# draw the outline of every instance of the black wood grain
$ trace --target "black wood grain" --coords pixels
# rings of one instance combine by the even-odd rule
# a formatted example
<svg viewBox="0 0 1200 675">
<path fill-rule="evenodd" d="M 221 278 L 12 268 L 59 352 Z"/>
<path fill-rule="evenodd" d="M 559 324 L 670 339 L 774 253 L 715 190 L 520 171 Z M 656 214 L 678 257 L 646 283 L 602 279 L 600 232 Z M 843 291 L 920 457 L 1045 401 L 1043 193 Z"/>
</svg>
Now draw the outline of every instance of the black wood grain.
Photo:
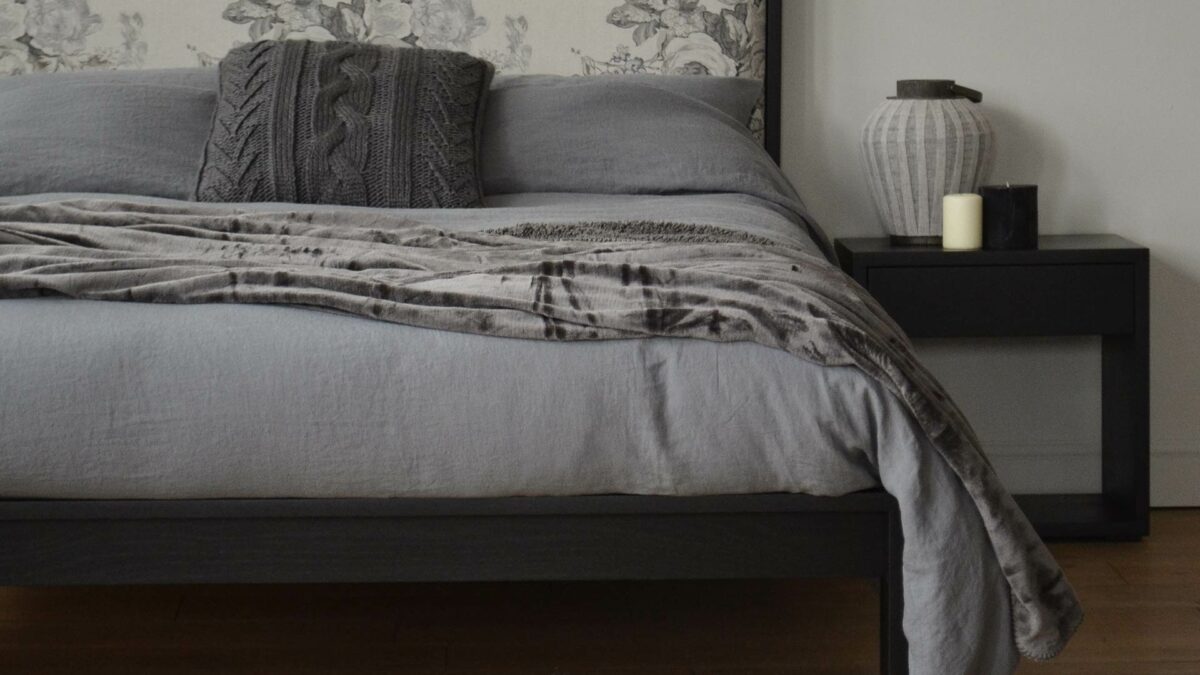
<svg viewBox="0 0 1200 675">
<path fill-rule="evenodd" d="M 878 512 L 889 504 L 890 497 L 876 489 L 833 498 L 784 493 L 674 497 L 660 496 L 606 495 L 555 497 L 361 499 L 224 499 L 202 500 L 76 500 L 0 499 L 0 521 L 9 520 L 249 519 L 294 518 L 365 518 L 495 516 L 747 513 L 816 512 Z"/>
<path fill-rule="evenodd" d="M 881 582 L 881 672 L 907 673 L 907 649 L 902 630 L 902 537 L 897 504 L 891 496 L 878 490 L 836 497 L 777 494 L 690 497 L 608 496 L 477 499 L 105 501 L 0 500 L 0 585 L 240 583 L 347 583 L 463 581 L 869 577 Z"/>
<path fill-rule="evenodd" d="M 1129 333 L 1104 335 L 1102 347 L 1102 484 L 1105 501 L 1137 524 L 1127 535 L 1144 536 L 1149 535 L 1150 451 L 1150 432 L 1149 257 L 1146 251 L 1133 257 L 1133 326 Z"/>
<path fill-rule="evenodd" d="M 885 673 L 907 673 L 907 648 L 902 631 L 902 537 L 896 500 L 880 490 L 835 497 L 778 494 L 694 497 L 593 496 L 587 497 L 476 499 L 115 501 L 0 500 L 0 585 L 239 583 L 347 583 L 454 581 L 873 577 L 881 581 L 881 670 Z"/>
<path fill-rule="evenodd" d="M 911 337 L 988 337 L 1098 335 L 1128 334 L 1132 331 L 1134 319 L 1134 270 L 1131 264 L 1011 265 L 916 267 L 870 267 L 866 286 Z"/>
<path fill-rule="evenodd" d="M 888 568 L 888 518 L 895 509 L 894 499 L 879 491 L 831 499 L 796 495 L 760 495 L 690 498 L 624 496 L 471 500 L 386 500 L 134 501 L 112 502 L 0 501 L 0 583 L 20 585 L 178 583 L 263 583 L 585 579 L 759 578 L 829 576 L 881 577 Z"/>
<path fill-rule="evenodd" d="M 869 577 L 881 580 L 881 670 L 885 673 L 907 673 L 907 650 L 902 631 L 902 538 L 896 501 L 879 490 L 834 497 L 778 494 L 692 497 L 601 496 L 482 499 L 108 501 L 0 500 L 0 585 L 389 582 L 456 581 Z"/>
<path fill-rule="evenodd" d="M 782 17 L 783 0 L 767 0 L 766 75 L 764 85 L 765 107 L 765 147 L 777 164 L 781 163 L 781 123 L 782 67 L 782 38 L 783 34 Z"/>
</svg>

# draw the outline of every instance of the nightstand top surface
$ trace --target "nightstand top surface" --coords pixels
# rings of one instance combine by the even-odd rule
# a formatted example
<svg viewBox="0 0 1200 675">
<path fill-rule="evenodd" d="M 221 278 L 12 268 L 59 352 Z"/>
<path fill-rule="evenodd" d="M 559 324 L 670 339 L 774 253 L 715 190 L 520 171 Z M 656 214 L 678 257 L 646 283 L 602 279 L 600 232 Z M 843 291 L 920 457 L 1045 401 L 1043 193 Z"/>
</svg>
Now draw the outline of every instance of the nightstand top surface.
<svg viewBox="0 0 1200 675">
<path fill-rule="evenodd" d="M 1039 248 L 1027 250 L 993 250 L 947 251 L 937 247 L 914 247 L 894 246 L 887 237 L 853 238 L 836 239 L 837 252 L 845 264 L 848 256 L 857 261 L 874 264 L 931 265 L 967 265 L 1024 264 L 1078 262 L 1099 262 L 1106 259 L 1140 257 L 1149 254 L 1146 248 L 1119 236 L 1108 234 L 1076 234 L 1072 235 L 1048 235 L 1039 237 Z"/>
<path fill-rule="evenodd" d="M 945 251 L 938 247 L 902 247 L 892 245 L 887 237 L 842 238 L 837 240 L 849 250 L 856 253 L 902 252 L 907 253 L 956 255 L 982 253 L 1026 253 L 1051 250 L 1087 251 L 1102 250 L 1142 250 L 1142 246 L 1116 235 L 1106 234 L 1072 234 L 1070 235 L 1044 235 L 1039 238 L 1039 248 L 1035 250 L 1017 251 Z"/>
</svg>

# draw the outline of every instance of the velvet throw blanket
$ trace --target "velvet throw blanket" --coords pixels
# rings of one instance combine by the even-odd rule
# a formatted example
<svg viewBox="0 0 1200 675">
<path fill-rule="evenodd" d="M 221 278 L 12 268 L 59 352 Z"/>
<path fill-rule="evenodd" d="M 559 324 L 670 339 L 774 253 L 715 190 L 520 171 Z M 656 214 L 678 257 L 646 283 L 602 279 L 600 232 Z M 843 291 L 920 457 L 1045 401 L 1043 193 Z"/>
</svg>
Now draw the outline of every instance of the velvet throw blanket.
<svg viewBox="0 0 1200 675">
<path fill-rule="evenodd" d="M 1064 575 L 985 459 L 972 429 L 939 384 L 917 360 L 906 337 L 866 292 L 823 259 L 776 241 L 723 228 L 658 222 L 601 222 L 561 225 L 537 223 L 478 232 L 453 233 L 385 212 L 341 211 L 295 214 L 245 214 L 228 207 L 193 205 L 153 206 L 104 201 L 81 201 L 31 205 L 0 205 L 0 298 L 57 295 L 96 300 L 171 303 L 237 302 L 307 306 L 433 329 L 542 340 L 595 340 L 663 336 L 721 341 L 752 341 L 825 366 L 855 366 L 881 383 L 904 404 L 973 498 L 1012 593 L 1014 640 L 1024 656 L 1049 659 L 1060 651 L 1083 618 L 1080 606 Z"/>
</svg>

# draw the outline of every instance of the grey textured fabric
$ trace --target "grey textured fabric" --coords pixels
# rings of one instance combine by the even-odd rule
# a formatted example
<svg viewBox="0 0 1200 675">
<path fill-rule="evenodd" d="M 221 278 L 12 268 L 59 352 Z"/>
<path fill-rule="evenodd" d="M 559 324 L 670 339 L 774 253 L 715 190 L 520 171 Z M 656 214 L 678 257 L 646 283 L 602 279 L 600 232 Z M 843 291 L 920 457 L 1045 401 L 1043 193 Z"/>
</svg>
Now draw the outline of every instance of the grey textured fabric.
<svg viewBox="0 0 1200 675">
<path fill-rule="evenodd" d="M 1011 673 L 1019 657 L 1012 640 L 1008 590 L 978 516 L 960 483 L 891 394 L 854 367 L 825 368 L 756 344 L 665 338 L 592 342 L 546 342 L 436 331 L 290 307 L 228 304 L 172 305 L 38 298 L 0 301 L 0 496 L 81 499 L 491 497 L 627 493 L 669 495 L 795 492 L 835 496 L 885 483 L 900 501 L 905 538 L 904 619 L 913 673 Z"/>
<path fill-rule="evenodd" d="M 378 46 L 346 42 L 262 41 L 235 48 L 221 62 L 218 104 L 195 193 L 197 200 L 223 202 L 276 201 L 398 208 L 462 208 L 482 205 L 477 158 L 482 111 L 494 69 L 489 63 L 463 53 Z"/>
<path fill-rule="evenodd" d="M 479 166 L 486 193 L 567 192 L 664 194 L 730 191 L 714 178 L 736 179 L 743 170 L 754 175 L 739 181 L 742 188 L 752 189 L 753 178 L 770 178 L 779 190 L 791 191 L 754 141 L 744 144 L 744 122 L 759 95 L 762 83 L 744 78 L 654 75 L 573 77 L 528 75 L 496 77 L 485 107 Z M 87 192 L 193 198 L 216 105 L 218 82 L 215 68 L 152 71 L 97 71 L 0 79 L 0 169 L 0 195 Z M 693 159 L 662 162 L 667 155 Z M 737 154 L 743 145 L 754 154 Z M 824 237 L 809 223 L 818 241 Z"/>
<path fill-rule="evenodd" d="M 645 87 L 652 87 L 695 100 L 713 108 L 718 112 L 747 126 L 763 93 L 763 82 L 751 78 L 689 75 L 635 74 L 578 76 L 535 74 L 518 75 L 496 75 L 491 92 L 502 91 L 506 92 L 498 107 L 491 110 L 502 120 L 516 117 L 504 107 L 513 104 L 519 105 L 523 95 L 542 97 L 548 88 L 569 97 L 576 91 L 598 88 L 608 92 L 614 91 L 613 86 L 634 96 Z M 626 131 L 637 134 L 637 126 L 631 123 Z"/>
<path fill-rule="evenodd" d="M 893 396 L 855 367 L 823 367 L 756 344 L 666 338 L 588 342 L 548 342 L 429 330 L 292 307 L 230 304 L 174 305 L 35 298 L 0 301 L 0 496 L 21 498 L 122 499 L 489 497 L 600 494 L 690 495 L 787 492 L 839 495 L 884 484 L 899 500 L 905 534 L 904 611 L 913 673 L 1011 673 L 1019 657 L 1012 640 L 1009 593 L 981 522 L 960 483 Z M 515 207 L 517 211 L 565 214 L 563 209 Z"/>
<path fill-rule="evenodd" d="M 240 302 L 311 306 L 415 326 L 517 338 L 552 340 L 598 340 L 657 336 L 757 342 L 824 366 L 854 366 L 873 378 L 902 403 L 974 502 L 1012 594 L 1014 641 L 1023 654 L 1040 660 L 1060 652 L 1083 617 L 1073 590 L 980 451 L 973 431 L 933 377 L 918 363 L 904 335 L 864 291 L 825 261 L 781 243 L 770 245 L 731 230 L 720 243 L 717 230 L 654 222 L 617 223 L 608 242 L 570 241 L 570 225 L 529 226 L 518 237 L 500 232 L 452 233 L 396 215 L 379 214 L 366 223 L 362 213 L 246 214 L 231 210 L 94 202 L 0 206 L 0 297 L 21 298 L 50 293 L 85 299 L 177 303 Z"/>
<path fill-rule="evenodd" d="M 531 193 L 486 196 L 484 209 L 411 209 L 402 211 L 404 216 L 452 232 L 470 232 L 516 226 L 529 223 L 558 224 L 605 221 L 673 221 L 734 229 L 756 236 L 772 238 L 815 255 L 821 255 L 820 249 L 797 224 L 792 211 L 769 200 L 736 193 L 675 195 L 670 196 L 551 193 Z M 224 205 L 192 204 L 194 208 L 206 208 L 220 213 L 230 208 L 247 213 L 267 213 L 290 212 L 305 214 L 338 211 L 355 214 L 361 219 L 360 224 L 372 222 L 381 211 L 367 207 L 267 202 L 255 202 Z M 0 203 L 25 204 L 86 200 L 107 200 L 176 208 L 182 204 L 179 200 L 103 193 L 45 193 L 4 198 Z"/>
<path fill-rule="evenodd" d="M 742 193 L 766 198 L 788 208 L 832 260 L 832 246 L 817 224 L 808 216 L 798 195 L 742 119 L 731 117 L 729 111 L 741 114 L 760 84 L 728 81 L 735 78 L 687 77 L 617 77 L 516 79 L 499 83 L 489 98 L 481 159 L 485 193 L 489 195 L 550 192 L 625 194 Z"/>
<path fill-rule="evenodd" d="M 216 74 L 214 70 L 182 69 L 176 70 L 112 71 L 0 77 L 0 196 L 56 192 L 113 192 L 185 199 L 192 194 L 216 99 Z"/>
<path fill-rule="evenodd" d="M 742 121 L 692 95 L 646 82 L 646 78 L 607 77 L 591 79 L 552 78 L 496 88 L 491 94 L 484 132 L 485 152 L 481 158 L 485 193 L 490 194 L 545 192 L 597 192 L 615 194 L 644 194 L 682 192 L 761 192 L 764 185 L 774 187 L 776 194 L 787 192 L 782 180 L 774 180 L 773 162 Z"/>
</svg>

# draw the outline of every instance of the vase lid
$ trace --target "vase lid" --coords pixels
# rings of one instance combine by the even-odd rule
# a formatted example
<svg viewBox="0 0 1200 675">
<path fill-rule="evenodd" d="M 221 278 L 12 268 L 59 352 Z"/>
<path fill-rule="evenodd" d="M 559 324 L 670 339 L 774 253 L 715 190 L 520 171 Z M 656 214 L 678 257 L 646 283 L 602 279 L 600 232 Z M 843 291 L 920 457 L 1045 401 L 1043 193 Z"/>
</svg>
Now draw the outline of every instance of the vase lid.
<svg viewBox="0 0 1200 675">
<path fill-rule="evenodd" d="M 939 79 L 913 79 L 897 81 L 896 94 L 892 99 L 948 99 L 965 98 L 973 102 L 978 103 L 982 101 L 982 94 L 978 91 L 959 85 L 953 80 Z"/>
</svg>

